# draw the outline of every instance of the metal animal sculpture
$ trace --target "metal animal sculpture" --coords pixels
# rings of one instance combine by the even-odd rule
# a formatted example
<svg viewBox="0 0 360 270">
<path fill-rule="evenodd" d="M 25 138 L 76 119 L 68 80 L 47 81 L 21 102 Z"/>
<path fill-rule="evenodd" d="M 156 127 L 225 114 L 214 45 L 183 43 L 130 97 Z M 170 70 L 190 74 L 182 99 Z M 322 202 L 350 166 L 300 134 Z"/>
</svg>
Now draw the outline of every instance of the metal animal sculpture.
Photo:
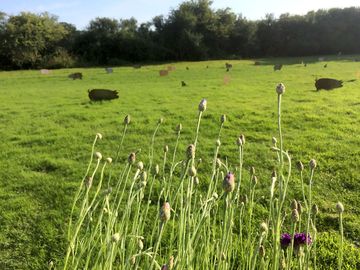
<svg viewBox="0 0 360 270">
<path fill-rule="evenodd" d="M 181 86 L 183 87 L 188 85 L 183 81 L 181 81 Z"/>
<path fill-rule="evenodd" d="M 280 71 L 282 69 L 283 65 L 281 64 L 275 64 L 273 68 L 275 72 L 276 71 L 279 70 Z"/>
<path fill-rule="evenodd" d="M 329 78 L 321 78 L 315 80 L 315 86 L 317 90 L 323 89 L 325 90 L 329 90 L 342 87 L 343 81 Z"/>
<path fill-rule="evenodd" d="M 72 78 L 73 80 L 77 79 L 81 79 L 81 81 L 83 76 L 82 73 L 78 72 L 74 73 L 73 73 L 69 75 L 68 74 L 68 78 Z"/>
<path fill-rule="evenodd" d="M 160 70 L 159 73 L 160 76 L 167 76 L 169 72 L 167 71 L 169 70 Z"/>
<path fill-rule="evenodd" d="M 117 90 L 99 89 L 91 89 L 93 90 L 88 90 L 88 95 L 91 101 L 97 101 L 106 100 L 110 100 L 119 98 Z"/>
<path fill-rule="evenodd" d="M 105 70 L 107 74 L 113 73 L 113 69 L 110 67 L 106 67 Z"/>
<path fill-rule="evenodd" d="M 233 67 L 232 64 L 226 63 L 225 62 L 225 67 L 227 70 L 227 71 Z"/>
</svg>

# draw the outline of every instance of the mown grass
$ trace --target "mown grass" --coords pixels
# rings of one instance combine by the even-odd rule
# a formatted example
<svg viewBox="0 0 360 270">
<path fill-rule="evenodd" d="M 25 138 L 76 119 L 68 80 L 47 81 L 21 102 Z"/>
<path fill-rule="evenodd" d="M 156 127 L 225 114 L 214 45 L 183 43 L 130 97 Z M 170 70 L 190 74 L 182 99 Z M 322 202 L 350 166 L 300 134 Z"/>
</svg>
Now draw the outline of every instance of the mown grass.
<svg viewBox="0 0 360 270">
<path fill-rule="evenodd" d="M 126 68 L 115 68 L 113 74 L 106 74 L 102 68 L 55 70 L 49 75 L 42 75 L 37 71 L 0 72 L 0 98 L 2 107 L 0 113 L 1 156 L 0 169 L 0 269 L 46 269 L 49 260 L 60 262 L 64 256 L 66 247 L 65 234 L 73 197 L 85 170 L 94 134 L 100 131 L 104 136 L 97 146 L 104 156 L 114 156 L 122 131 L 122 122 L 125 115 L 130 114 L 132 119 L 120 158 L 125 160 L 130 152 L 142 149 L 138 159 L 146 161 L 150 139 L 158 119 L 164 116 L 164 123 L 160 128 L 155 144 L 156 153 L 155 160 L 161 161 L 161 150 L 166 143 L 171 147 L 174 142 L 176 125 L 181 122 L 184 127 L 178 152 L 183 153 L 187 145 L 192 142 L 196 120 L 196 110 L 199 100 L 205 97 L 208 101 L 208 109 L 203 118 L 199 141 L 203 148 L 198 149 L 197 156 L 203 158 L 200 170 L 203 175 L 210 174 L 211 163 L 214 141 L 217 136 L 220 115 L 226 113 L 228 120 L 224 126 L 220 156 L 231 164 L 236 162 L 237 154 L 235 141 L 240 133 L 245 133 L 247 140 L 244 168 L 256 167 L 260 187 L 257 192 L 257 201 L 260 208 L 262 196 L 267 194 L 273 165 L 273 154 L 269 149 L 271 145 L 271 137 L 277 135 L 276 120 L 276 97 L 273 86 L 282 81 L 287 87 L 283 100 L 283 124 L 284 142 L 294 161 L 301 160 L 305 163 L 313 157 L 318 163 L 313 189 L 313 201 L 319 205 L 320 215 L 317 220 L 319 239 L 323 238 L 324 256 L 318 258 L 326 265 L 336 264 L 336 251 L 330 252 L 336 244 L 332 232 L 339 229 L 335 205 L 338 200 L 345 204 L 344 223 L 345 237 L 349 243 L 359 243 L 360 227 L 360 167 L 360 124 L 360 81 L 345 82 L 343 88 L 330 91 L 314 91 L 314 77 L 331 77 L 344 80 L 360 79 L 360 63 L 350 61 L 351 57 L 342 59 L 332 58 L 327 67 L 311 58 L 303 59 L 309 63 L 306 68 L 299 64 L 302 59 L 264 59 L 264 65 L 255 66 L 252 61 L 231 61 L 234 67 L 229 73 L 225 72 L 224 61 L 215 61 L 191 63 L 173 63 L 176 68 L 168 77 L 158 77 L 158 70 L 165 66 L 145 66 L 140 69 Z M 93 103 L 89 102 L 86 91 L 91 88 L 119 89 L 120 99 L 109 102 Z M 292 183 L 288 200 L 301 198 L 300 181 Z M 68 73 L 82 71 L 85 79 L 73 81 L 67 78 Z M 274 72 L 271 67 L 274 62 L 287 63 L 280 72 Z M 224 85 L 223 79 L 226 74 L 232 79 L 228 85 Z M 205 189 L 208 179 L 200 178 L 200 185 Z M 187 83 L 188 87 L 180 87 L 182 79 Z"/>
</svg>

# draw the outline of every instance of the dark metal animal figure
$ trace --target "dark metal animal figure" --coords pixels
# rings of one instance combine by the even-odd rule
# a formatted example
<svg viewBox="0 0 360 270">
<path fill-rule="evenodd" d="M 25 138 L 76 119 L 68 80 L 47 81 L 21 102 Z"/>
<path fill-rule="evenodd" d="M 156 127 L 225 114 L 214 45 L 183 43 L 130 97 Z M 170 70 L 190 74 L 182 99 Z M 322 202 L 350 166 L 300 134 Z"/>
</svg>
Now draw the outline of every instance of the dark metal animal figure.
<svg viewBox="0 0 360 270">
<path fill-rule="evenodd" d="M 255 66 L 261 65 L 261 62 L 257 61 L 256 62 L 255 60 L 254 65 L 257 65 Z"/>
<path fill-rule="evenodd" d="M 304 63 L 304 67 L 307 67 L 307 63 Z"/>
<path fill-rule="evenodd" d="M 189 70 L 189 67 L 186 67 L 186 70 Z"/>
<path fill-rule="evenodd" d="M 88 90 L 88 95 L 91 101 L 97 101 L 106 100 L 110 100 L 119 98 L 117 90 L 99 89 L 91 89 L 93 90 Z"/>
<path fill-rule="evenodd" d="M 322 67 L 327 68 L 327 64 L 326 64 Z"/>
<path fill-rule="evenodd" d="M 279 70 L 280 71 L 282 69 L 283 65 L 281 64 L 275 64 L 273 68 L 275 72 L 276 71 Z"/>
<path fill-rule="evenodd" d="M 232 64 L 226 63 L 225 62 L 225 66 L 227 70 L 227 71 L 233 67 Z"/>
<path fill-rule="evenodd" d="M 318 92 L 320 89 L 329 90 L 342 87 L 343 85 L 342 86 L 343 81 L 329 78 L 321 78 L 315 80 L 315 86 Z"/>
<path fill-rule="evenodd" d="M 77 79 L 81 79 L 81 81 L 83 76 L 82 73 L 78 72 L 74 73 L 73 73 L 69 75 L 68 74 L 68 78 L 72 78 L 73 80 Z"/>
<path fill-rule="evenodd" d="M 181 86 L 183 87 L 188 85 L 183 81 L 181 81 Z"/>
<path fill-rule="evenodd" d="M 107 74 L 113 73 L 113 69 L 110 67 L 106 67 L 105 70 Z"/>
</svg>

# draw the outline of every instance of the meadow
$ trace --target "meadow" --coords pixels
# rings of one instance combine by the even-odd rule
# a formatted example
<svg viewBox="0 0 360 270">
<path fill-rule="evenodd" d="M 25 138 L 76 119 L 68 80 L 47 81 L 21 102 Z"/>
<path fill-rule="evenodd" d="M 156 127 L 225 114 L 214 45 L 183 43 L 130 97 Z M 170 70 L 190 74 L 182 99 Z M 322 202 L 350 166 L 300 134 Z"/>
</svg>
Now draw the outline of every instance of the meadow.
<svg viewBox="0 0 360 270">
<path fill-rule="evenodd" d="M 126 115 L 132 115 L 119 156 L 119 164 L 112 164 L 114 170 L 126 161 L 131 152 L 137 152 L 137 160 L 148 164 L 149 146 L 159 118 L 164 118 L 155 138 L 153 163 L 162 165 L 164 144 L 173 152 L 176 139 L 176 127 L 180 122 L 183 127 L 177 152 L 179 160 L 183 159 L 188 145 L 193 142 L 197 125 L 198 105 L 201 99 L 207 98 L 207 110 L 203 113 L 195 157 L 203 159 L 198 167 L 200 192 L 206 192 L 212 172 L 212 161 L 221 115 L 226 114 L 226 121 L 222 128 L 219 158 L 234 169 L 238 162 L 237 138 L 243 133 L 246 137 L 243 168 L 245 172 L 244 179 L 249 178 L 249 169 L 255 166 L 258 183 L 254 198 L 255 218 L 260 224 L 264 216 L 272 173 L 277 156 L 271 151 L 272 137 L 277 137 L 277 98 L 275 87 L 281 81 L 287 86 L 282 99 L 282 121 L 284 145 L 294 163 L 300 160 L 307 166 L 311 158 L 318 162 L 314 177 L 312 202 L 318 204 L 319 212 L 317 219 L 319 268 L 330 269 L 337 267 L 339 228 L 338 216 L 335 206 L 339 200 L 346 206 L 343 215 L 345 241 L 344 268 L 353 269 L 359 267 L 360 217 L 360 90 L 360 62 L 351 61 L 355 56 L 340 57 L 327 57 L 327 62 L 318 62 L 317 58 L 262 59 L 262 65 L 256 67 L 253 60 L 227 61 L 234 65 L 230 72 L 225 72 L 224 61 L 173 63 L 162 65 L 147 65 L 138 70 L 128 67 L 114 68 L 114 74 L 106 74 L 103 68 L 84 68 L 53 70 L 50 75 L 41 75 L 38 70 L 0 72 L 0 97 L 1 103 L 0 120 L 0 133 L 2 141 L 0 145 L 0 269 L 46 269 L 51 261 L 61 269 L 68 245 L 66 235 L 73 199 L 86 171 L 93 141 L 96 133 L 102 133 L 103 139 L 97 141 L 95 150 L 101 152 L 103 156 L 115 158 L 124 127 L 123 120 Z M 93 88 L 118 89 L 120 99 L 106 102 L 90 102 L 86 91 Z M 315 91 L 314 80 L 321 77 L 328 77 L 344 80 L 344 87 L 330 91 Z M 292 199 L 303 200 L 299 174 L 294 168 L 285 204 L 290 205 Z M 177 67 L 166 77 L 160 77 L 158 71 L 170 65 Z M 83 72 L 83 80 L 70 80 L 67 75 L 73 72 Z M 283 70 L 273 72 L 274 63 L 284 63 Z M 224 75 L 231 79 L 228 84 L 224 84 Z M 181 81 L 186 81 L 187 87 L 181 87 Z M 306 61 L 307 67 L 302 66 L 301 61 Z M 160 183 L 154 189 L 160 190 Z M 165 244 L 170 241 L 164 237 Z"/>
</svg>

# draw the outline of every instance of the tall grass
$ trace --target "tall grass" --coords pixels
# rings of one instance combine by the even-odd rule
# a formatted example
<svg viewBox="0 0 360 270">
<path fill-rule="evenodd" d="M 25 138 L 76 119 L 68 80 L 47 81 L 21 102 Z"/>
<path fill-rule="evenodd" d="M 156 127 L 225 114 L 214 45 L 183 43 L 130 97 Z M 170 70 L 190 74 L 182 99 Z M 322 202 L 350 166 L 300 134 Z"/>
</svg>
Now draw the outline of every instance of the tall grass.
<svg viewBox="0 0 360 270">
<path fill-rule="evenodd" d="M 302 190 L 302 198 L 305 208 L 296 200 L 288 206 L 287 190 L 298 177 L 292 177 L 292 162 L 290 154 L 285 150 L 282 132 L 281 113 L 281 101 L 286 89 L 282 83 L 276 87 L 278 98 L 278 138 L 273 138 L 274 170 L 269 178 L 269 193 L 267 197 L 268 213 L 262 216 L 263 222 L 258 223 L 256 208 L 258 182 L 267 180 L 259 180 L 254 167 L 250 168 L 249 173 L 245 173 L 243 168 L 246 146 L 245 135 L 240 135 L 234 144 L 234 151 L 239 151 L 239 160 L 232 162 L 218 158 L 221 147 L 222 129 L 227 117 L 221 116 L 218 135 L 215 140 L 211 171 L 206 174 L 210 176 L 205 192 L 199 188 L 197 150 L 200 146 L 202 116 L 206 113 L 207 101 L 203 98 L 198 107 L 198 116 L 194 140 L 189 144 L 185 153 L 178 154 L 178 145 L 181 138 L 181 124 L 177 126 L 173 145 L 166 145 L 163 150 L 162 170 L 159 165 L 154 165 L 154 148 L 157 132 L 164 119 L 159 120 L 150 141 L 147 166 L 141 161 L 135 166 L 138 153 L 131 153 L 125 164 L 117 164 L 118 157 L 122 155 L 121 148 L 130 120 L 127 115 L 122 138 L 116 152 L 116 172 L 111 168 L 112 158 L 107 158 L 104 162 L 100 153 L 95 151 L 97 139 L 102 135 L 96 136 L 88 169 L 76 194 L 70 218 L 67 237 L 69 242 L 62 269 L 235 269 L 301 269 L 316 268 L 316 254 L 313 249 L 316 244 L 316 237 L 310 238 L 316 234 L 315 214 L 312 214 L 310 207 L 313 203 L 311 194 L 314 181 L 316 164 L 315 159 L 309 162 L 309 181 L 306 189 L 304 184 L 303 173 L 304 167 L 301 162 L 299 167 Z M 104 187 L 105 170 L 110 170 L 108 185 Z M 94 152 L 96 156 L 96 161 L 93 165 Z M 171 156 L 170 165 L 167 157 Z M 292 218 L 288 218 L 290 210 Z"/>
</svg>

